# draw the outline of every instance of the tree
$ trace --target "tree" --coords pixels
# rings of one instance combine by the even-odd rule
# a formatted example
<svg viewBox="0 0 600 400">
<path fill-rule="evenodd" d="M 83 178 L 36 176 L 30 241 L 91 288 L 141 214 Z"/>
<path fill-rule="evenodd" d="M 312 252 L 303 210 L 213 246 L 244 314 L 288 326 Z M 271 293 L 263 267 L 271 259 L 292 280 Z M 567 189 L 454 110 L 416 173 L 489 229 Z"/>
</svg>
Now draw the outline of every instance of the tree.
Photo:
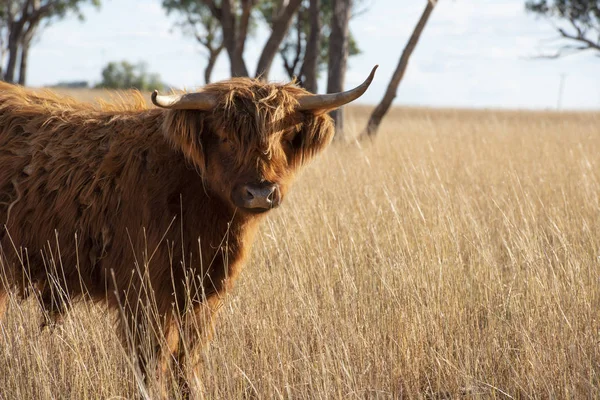
<svg viewBox="0 0 600 400">
<path fill-rule="evenodd" d="M 163 0 L 163 5 L 167 10 L 191 10 L 194 24 L 212 22 L 217 21 L 222 39 L 222 44 L 229 57 L 231 76 L 249 76 L 249 72 L 243 55 L 247 39 L 259 6 L 266 0 L 173 0 Z M 294 16 L 303 0 L 278 0 L 276 5 L 273 9 L 273 15 L 270 26 L 271 32 L 261 52 L 256 70 L 255 76 L 267 79 L 272 62 L 282 42 Z M 189 3 L 196 3 L 194 8 L 186 8 Z M 201 19 L 202 15 L 209 15 L 213 18 Z M 205 25 L 204 29 L 208 30 Z"/>
<path fill-rule="evenodd" d="M 196 38 L 209 52 L 208 72 L 212 72 L 216 59 L 222 50 L 226 48 L 230 61 L 231 76 L 248 76 L 248 71 L 243 58 L 243 53 L 250 23 L 252 9 L 256 0 L 224 0 L 220 1 L 208 0 L 163 0 L 162 4 L 168 13 L 176 12 L 184 16 L 179 25 L 185 32 L 191 30 Z M 205 79 L 211 75 L 205 70 Z"/>
<path fill-rule="evenodd" d="M 304 87 L 311 92 L 316 93 L 318 89 L 317 80 L 318 74 L 321 33 L 320 10 L 321 0 L 310 0 L 308 11 L 309 32 L 306 42 L 306 46 L 304 60 L 299 75 Z M 297 17 L 300 21 L 300 16 L 303 16 L 307 13 L 298 13 Z M 285 57 L 281 57 L 285 60 Z"/>
<path fill-rule="evenodd" d="M 36 33 L 37 28 L 32 29 L 28 29 L 23 36 L 21 43 L 21 48 L 19 68 L 19 74 L 18 85 L 25 85 L 26 83 L 27 66 L 29 57 L 29 53 L 30 47 Z"/>
<path fill-rule="evenodd" d="M 562 24 L 556 26 L 556 29 L 562 38 L 567 40 L 570 44 L 560 46 L 556 53 L 545 57 L 555 58 L 566 55 L 582 51 L 589 50 L 600 52 L 600 0 L 527 0 L 525 4 L 527 10 L 541 16 L 562 22 Z"/>
<path fill-rule="evenodd" d="M 96 7 L 100 6 L 100 0 L 2 0 L 0 4 L 0 44 L 2 48 L 0 52 L 0 61 L 9 58 L 1 76 L 5 81 L 26 84 L 26 73 L 29 50 L 34 37 L 41 29 L 56 20 L 64 17 L 71 12 L 75 13 L 79 18 L 83 18 L 80 6 L 85 3 L 90 3 Z M 19 62 L 19 79 L 16 79 L 16 70 Z"/>
<path fill-rule="evenodd" d="M 300 6 L 302 0 L 282 0 L 278 11 L 273 19 L 271 26 L 271 34 L 263 48 L 263 50 L 259 59 L 256 71 L 255 76 L 266 80 L 268 77 L 272 63 L 287 32 L 292 22 L 292 18 Z M 283 5 L 287 2 L 287 5 Z"/>
<path fill-rule="evenodd" d="M 427 0 L 427 4 L 408 42 L 403 51 L 396 69 L 389 84 L 385 94 L 381 101 L 371 114 L 367 126 L 361 135 L 361 138 L 366 137 L 374 137 L 378 130 L 380 124 L 383 118 L 389 109 L 393 101 L 396 96 L 399 85 L 405 73 L 411 56 L 418 43 L 420 37 L 438 0 Z"/>
<path fill-rule="evenodd" d="M 210 83 L 213 69 L 219 56 L 224 48 L 222 30 L 219 22 L 213 16 L 209 8 L 200 2 L 192 0 L 163 0 L 162 3 L 168 14 L 173 13 L 180 14 L 181 20 L 176 24 L 184 33 L 193 36 L 205 48 L 208 53 L 207 62 L 204 72 L 205 83 Z"/>
<path fill-rule="evenodd" d="M 120 62 L 110 62 L 102 69 L 102 80 L 96 87 L 100 88 L 115 89 L 130 89 L 134 88 L 142 91 L 154 89 L 163 89 L 165 85 L 162 82 L 158 74 L 148 73 L 146 63 L 131 64 L 125 60 Z"/>
<path fill-rule="evenodd" d="M 329 39 L 331 32 L 332 6 L 333 0 L 304 0 L 294 19 L 293 23 L 281 45 L 279 52 L 284 68 L 290 79 L 296 78 L 299 84 L 312 92 L 317 92 L 316 80 L 321 70 L 326 70 L 329 54 Z M 349 31 L 348 43 L 349 47 L 349 57 L 360 54 L 360 50 L 357 45 L 351 31 Z M 265 19 L 269 18 L 267 13 Z"/>
<path fill-rule="evenodd" d="M 327 93 L 331 93 L 340 92 L 344 90 L 345 77 L 349 52 L 349 21 L 351 14 L 352 4 L 352 0 L 333 0 L 332 5 L 331 32 L 329 38 L 329 50 L 328 73 Z M 334 120 L 336 129 L 336 138 L 341 138 L 343 134 L 343 109 L 341 108 L 331 112 L 331 115 Z"/>
<path fill-rule="evenodd" d="M 0 80 L 4 80 L 4 72 L 3 68 L 8 52 L 7 44 L 8 36 L 8 22 L 6 16 L 6 10 L 4 6 L 0 6 Z"/>
</svg>

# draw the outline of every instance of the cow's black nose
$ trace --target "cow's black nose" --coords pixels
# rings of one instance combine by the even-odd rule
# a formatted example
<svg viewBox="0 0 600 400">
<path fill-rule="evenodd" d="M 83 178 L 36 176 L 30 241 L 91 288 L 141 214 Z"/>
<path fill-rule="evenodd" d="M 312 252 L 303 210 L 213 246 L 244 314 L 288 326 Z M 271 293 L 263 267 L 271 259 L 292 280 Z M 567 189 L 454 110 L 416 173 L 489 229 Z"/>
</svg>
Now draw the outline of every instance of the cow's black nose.
<svg viewBox="0 0 600 400">
<path fill-rule="evenodd" d="M 264 211 L 278 206 L 280 202 L 279 189 L 277 184 L 266 182 L 268 183 L 254 184 L 247 184 L 237 185 L 234 189 L 232 196 L 233 203 L 238 207 L 255 211 Z"/>
</svg>

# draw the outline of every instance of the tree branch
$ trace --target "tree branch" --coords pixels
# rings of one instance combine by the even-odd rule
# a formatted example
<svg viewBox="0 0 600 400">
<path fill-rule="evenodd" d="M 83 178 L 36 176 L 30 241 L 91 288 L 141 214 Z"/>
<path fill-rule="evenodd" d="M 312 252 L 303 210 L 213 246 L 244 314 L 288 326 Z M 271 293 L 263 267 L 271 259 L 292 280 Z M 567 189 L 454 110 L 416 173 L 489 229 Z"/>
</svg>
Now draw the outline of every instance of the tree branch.
<svg viewBox="0 0 600 400">
<path fill-rule="evenodd" d="M 301 4 L 302 0 L 289 0 L 288 4 L 282 12 L 273 21 L 271 27 L 271 34 L 264 47 L 258 62 L 255 76 L 263 79 L 267 79 L 273 59 L 277 53 L 278 49 L 286 34 L 292 22 L 292 18 L 297 11 Z"/>
<path fill-rule="evenodd" d="M 559 39 L 564 39 L 576 44 L 574 45 L 562 45 L 559 43 L 556 53 L 548 55 L 544 54 L 535 57 L 540 58 L 557 58 L 564 55 L 568 55 L 587 50 L 593 50 L 600 51 L 600 5 L 597 1 L 579 0 L 528 0 L 526 3 L 526 9 L 531 12 L 539 15 L 550 21 L 554 28 L 559 33 Z M 559 26 L 559 22 L 567 23 L 566 27 Z"/>
<path fill-rule="evenodd" d="M 213 0 L 201 0 L 211 11 L 211 12 L 216 19 L 221 20 L 222 12 L 221 8 L 216 6 L 216 5 Z"/>
<path fill-rule="evenodd" d="M 37 9 L 34 8 L 31 13 L 29 17 L 31 20 L 35 20 L 37 22 L 44 17 L 45 17 L 51 14 L 56 6 L 56 2 L 48 2 L 48 3 L 42 6 Z"/>
<path fill-rule="evenodd" d="M 578 34 L 571 34 L 562 28 L 558 28 L 559 33 L 564 39 L 573 40 L 584 44 L 586 45 L 579 50 L 586 50 L 591 49 L 600 50 L 600 44 L 592 41 L 585 36 L 584 32 L 571 21 L 576 28 Z"/>
<path fill-rule="evenodd" d="M 240 53 L 243 54 L 244 49 L 248 30 L 251 11 L 255 4 L 255 0 L 242 0 L 242 14 L 240 20 L 239 28 L 236 41 L 236 45 Z"/>
</svg>

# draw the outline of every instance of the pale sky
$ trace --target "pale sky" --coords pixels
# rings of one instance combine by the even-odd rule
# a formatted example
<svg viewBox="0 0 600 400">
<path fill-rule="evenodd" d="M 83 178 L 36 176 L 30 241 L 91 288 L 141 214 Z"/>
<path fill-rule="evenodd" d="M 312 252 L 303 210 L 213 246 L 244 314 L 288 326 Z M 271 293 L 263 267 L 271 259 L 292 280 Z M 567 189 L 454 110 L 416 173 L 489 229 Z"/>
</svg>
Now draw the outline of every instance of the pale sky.
<svg viewBox="0 0 600 400">
<path fill-rule="evenodd" d="M 570 109 L 600 109 L 600 58 L 589 52 L 554 60 L 535 58 L 539 53 L 552 51 L 557 36 L 550 22 L 526 14 L 523 0 L 440 0 L 414 53 L 394 104 L 401 105 L 490 108 L 557 108 L 561 75 L 566 74 L 562 107 Z M 201 47 L 193 38 L 183 36 L 177 28 L 173 28 L 174 17 L 167 17 L 158 0 L 104 0 L 100 10 L 86 9 L 84 23 L 72 17 L 46 28 L 32 49 L 29 63 L 28 84 L 32 86 L 50 85 L 60 81 L 87 80 L 93 83 L 99 81 L 102 67 L 110 61 L 148 62 L 150 72 L 159 73 L 164 81 L 175 87 L 193 88 L 202 85 L 205 56 Z M 350 59 L 346 83 L 348 88 L 360 84 L 375 63 L 380 65 L 375 81 L 360 102 L 367 104 L 376 104 L 383 94 L 404 47 L 425 5 L 425 0 L 365 0 L 371 4 L 367 12 L 351 20 L 351 28 L 363 53 Z M 245 57 L 249 70 L 253 72 L 266 36 L 259 34 L 246 45 Z M 229 72 L 228 59 L 223 51 L 213 75 L 213 80 L 226 79 Z M 271 80 L 287 80 L 277 59 L 271 74 Z M 320 81 L 320 91 L 325 89 L 325 76 Z"/>
</svg>

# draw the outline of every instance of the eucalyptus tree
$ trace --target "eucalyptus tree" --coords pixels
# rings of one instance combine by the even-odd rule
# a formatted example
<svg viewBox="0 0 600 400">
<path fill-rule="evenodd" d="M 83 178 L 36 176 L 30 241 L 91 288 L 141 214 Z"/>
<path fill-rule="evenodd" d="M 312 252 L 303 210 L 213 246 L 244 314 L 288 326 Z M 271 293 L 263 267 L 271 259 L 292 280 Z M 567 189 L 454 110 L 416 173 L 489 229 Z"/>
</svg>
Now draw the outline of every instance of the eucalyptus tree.
<svg viewBox="0 0 600 400">
<path fill-rule="evenodd" d="M 230 64 L 230 70 L 231 76 L 251 76 L 244 56 L 244 52 L 248 38 L 257 24 L 265 2 L 272 3 L 272 15 L 269 21 L 270 33 L 261 51 L 254 76 L 266 79 L 278 50 L 289 28 L 293 17 L 303 0 L 163 0 L 163 7 L 169 12 L 176 12 L 183 16 L 182 22 L 187 28 L 199 33 L 196 37 L 209 51 L 214 50 L 217 58 L 221 48 L 227 52 Z"/>
<path fill-rule="evenodd" d="M 45 27 L 52 23 L 65 17 L 70 13 L 74 14 L 81 19 L 83 18 L 82 5 L 90 4 L 96 7 L 100 7 L 100 0 L 1 0 L 0 5 L 0 60 L 3 64 L 7 60 L 1 77 L 8 82 L 17 82 L 23 86 L 26 82 L 26 75 L 29 52 L 34 37 Z M 16 78 L 17 64 L 19 71 L 18 79 Z"/>
</svg>

